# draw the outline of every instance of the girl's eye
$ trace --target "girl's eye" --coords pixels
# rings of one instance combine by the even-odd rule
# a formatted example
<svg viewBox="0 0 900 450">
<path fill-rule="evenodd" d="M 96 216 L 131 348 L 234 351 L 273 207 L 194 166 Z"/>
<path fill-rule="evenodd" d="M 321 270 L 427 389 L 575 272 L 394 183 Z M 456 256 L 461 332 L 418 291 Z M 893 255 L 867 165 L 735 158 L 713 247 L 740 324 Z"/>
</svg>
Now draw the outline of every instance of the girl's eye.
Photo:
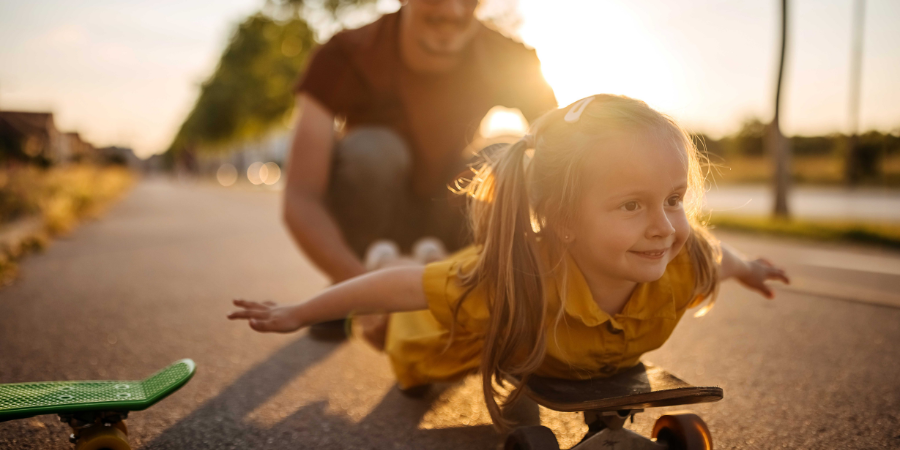
<svg viewBox="0 0 900 450">
<path fill-rule="evenodd" d="M 636 211 L 638 208 L 638 203 L 633 201 L 625 203 L 621 207 L 627 211 Z"/>
<path fill-rule="evenodd" d="M 667 205 L 670 206 L 677 206 L 681 203 L 681 199 L 680 196 L 672 196 L 674 197 L 670 197 L 667 201 Z"/>
</svg>

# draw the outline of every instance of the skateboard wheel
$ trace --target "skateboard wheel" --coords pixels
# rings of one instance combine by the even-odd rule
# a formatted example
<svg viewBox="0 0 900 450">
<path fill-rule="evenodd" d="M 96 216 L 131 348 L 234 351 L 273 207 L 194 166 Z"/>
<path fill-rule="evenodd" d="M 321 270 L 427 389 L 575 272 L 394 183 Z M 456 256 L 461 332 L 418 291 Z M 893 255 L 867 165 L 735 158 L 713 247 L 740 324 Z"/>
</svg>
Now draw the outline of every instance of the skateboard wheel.
<svg viewBox="0 0 900 450">
<path fill-rule="evenodd" d="M 132 450 L 128 443 L 126 434 L 117 426 L 96 426 L 81 430 L 75 446 L 75 450 Z"/>
<path fill-rule="evenodd" d="M 677 411 L 662 416 L 655 422 L 651 436 L 659 442 L 665 442 L 670 450 L 713 450 L 713 445 L 711 435 L 705 422 L 696 414 L 686 411 Z"/>
<path fill-rule="evenodd" d="M 525 426 L 514 429 L 507 438 L 504 446 L 504 450 L 559 450 L 560 448 L 555 436 L 549 428 L 542 426 Z"/>
</svg>

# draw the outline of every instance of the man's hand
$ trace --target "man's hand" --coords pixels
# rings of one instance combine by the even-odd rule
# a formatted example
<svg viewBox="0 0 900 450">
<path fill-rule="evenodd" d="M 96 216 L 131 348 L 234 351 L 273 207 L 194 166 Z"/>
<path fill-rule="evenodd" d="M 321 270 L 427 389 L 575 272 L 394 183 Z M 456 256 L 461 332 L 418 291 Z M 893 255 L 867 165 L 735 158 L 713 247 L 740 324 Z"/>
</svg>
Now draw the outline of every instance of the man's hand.
<svg viewBox="0 0 900 450">
<path fill-rule="evenodd" d="M 760 293 L 769 299 L 774 298 L 774 294 L 771 288 L 764 283 L 768 280 L 778 280 L 790 285 L 790 281 L 783 269 L 775 266 L 769 261 L 763 258 L 759 258 L 751 261 L 744 261 L 745 269 L 737 272 L 735 277 L 741 284 L 750 289 Z"/>
<path fill-rule="evenodd" d="M 262 303 L 238 299 L 234 299 L 232 304 L 243 309 L 233 312 L 227 316 L 229 320 L 247 319 L 251 328 L 259 332 L 273 332 L 286 333 L 293 332 L 303 327 L 302 323 L 299 319 L 296 314 L 295 308 L 288 306 L 278 306 L 275 302 L 267 301 Z"/>
</svg>

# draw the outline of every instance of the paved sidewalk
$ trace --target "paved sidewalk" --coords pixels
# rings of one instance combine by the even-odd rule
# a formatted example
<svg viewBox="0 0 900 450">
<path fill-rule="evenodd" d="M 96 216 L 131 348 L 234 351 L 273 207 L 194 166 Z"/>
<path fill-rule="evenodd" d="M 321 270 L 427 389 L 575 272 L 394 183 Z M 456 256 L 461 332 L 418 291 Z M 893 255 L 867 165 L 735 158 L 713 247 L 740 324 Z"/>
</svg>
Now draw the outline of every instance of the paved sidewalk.
<svg viewBox="0 0 900 450">
<path fill-rule="evenodd" d="M 0 292 L 0 383 L 51 380 L 142 378 L 177 359 L 189 356 L 198 363 L 197 375 L 185 387 L 153 407 L 128 417 L 133 449 L 243 449 L 292 450 L 309 448 L 364 449 L 497 449 L 502 439 L 489 425 L 478 378 L 470 377 L 459 384 L 438 386 L 426 399 L 414 400 L 399 394 L 387 359 L 358 341 L 335 343 L 312 341 L 305 332 L 287 335 L 254 333 L 246 325 L 225 320 L 233 297 L 297 303 L 326 287 L 326 280 L 300 255 L 280 221 L 280 195 L 270 192 L 145 180 L 100 220 L 87 222 L 40 253 L 21 260 L 20 278 Z M 900 418 L 900 345 L 900 309 L 798 291 L 781 291 L 773 302 L 727 281 L 714 308 L 702 319 L 687 314 L 663 347 L 646 355 L 646 359 L 697 385 L 719 385 L 726 391 L 722 402 L 689 406 L 707 421 L 717 448 L 752 449 L 812 448 L 897 449 Z M 826 281 L 854 286 L 876 286 L 875 280 L 896 280 L 896 253 L 845 246 L 828 246 L 724 233 L 719 236 L 747 254 L 761 253 L 787 265 L 798 282 L 803 269 L 814 286 Z M 0 423 L 0 449 L 71 450 L 67 429 L 53 415 Z M 580 415 L 540 410 L 542 422 L 563 436 L 562 448 L 572 446 L 585 430 Z M 627 428 L 647 436 L 661 413 L 681 407 L 646 410 Z"/>
<path fill-rule="evenodd" d="M 754 235 L 723 231 L 715 233 L 717 237 L 749 256 L 763 255 L 774 263 L 785 267 L 792 279 L 791 285 L 786 286 L 776 283 L 778 289 L 863 303 L 900 308 L 900 251 L 847 244 L 821 243 L 783 238 L 767 238 L 763 240 Z"/>
</svg>

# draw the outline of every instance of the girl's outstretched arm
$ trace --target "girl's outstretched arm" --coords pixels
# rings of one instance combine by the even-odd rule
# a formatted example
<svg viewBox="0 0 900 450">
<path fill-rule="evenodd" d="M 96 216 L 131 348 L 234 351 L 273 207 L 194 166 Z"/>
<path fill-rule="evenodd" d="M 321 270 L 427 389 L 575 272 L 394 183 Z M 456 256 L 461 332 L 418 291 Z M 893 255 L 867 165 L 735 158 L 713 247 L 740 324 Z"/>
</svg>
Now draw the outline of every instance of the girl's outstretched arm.
<svg viewBox="0 0 900 450">
<path fill-rule="evenodd" d="M 348 280 L 333 286 L 307 301 L 293 305 L 278 306 L 272 302 L 257 302 L 242 300 L 234 300 L 234 305 L 242 309 L 229 314 L 228 319 L 247 319 L 251 328 L 260 332 L 292 332 L 318 322 L 341 319 L 351 314 L 364 314 L 422 310 L 428 307 L 422 282 L 424 266 L 405 266 L 380 270 Z"/>
<path fill-rule="evenodd" d="M 726 244 L 721 243 L 722 259 L 719 269 L 719 279 L 722 280 L 733 277 L 746 287 L 760 293 L 770 299 L 774 297 L 772 289 L 764 283 L 768 280 L 779 280 L 787 284 L 791 284 L 784 270 L 774 265 L 766 259 L 760 258 L 753 260 L 749 260 Z"/>
</svg>

